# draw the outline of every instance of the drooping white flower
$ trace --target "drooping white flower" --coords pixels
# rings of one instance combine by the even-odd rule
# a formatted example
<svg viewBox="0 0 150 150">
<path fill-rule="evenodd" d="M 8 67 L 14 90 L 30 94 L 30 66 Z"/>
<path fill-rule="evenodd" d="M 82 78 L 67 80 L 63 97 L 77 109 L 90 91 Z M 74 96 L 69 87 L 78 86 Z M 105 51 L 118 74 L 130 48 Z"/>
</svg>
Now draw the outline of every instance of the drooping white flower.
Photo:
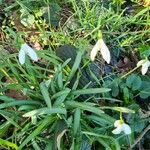
<svg viewBox="0 0 150 150">
<path fill-rule="evenodd" d="M 19 62 L 22 64 L 26 63 L 25 62 L 25 58 L 27 54 L 33 61 L 38 61 L 39 58 L 38 57 L 36 53 L 30 46 L 25 43 L 21 45 L 21 49 L 20 49 L 18 57 L 19 57 Z"/>
<path fill-rule="evenodd" d="M 124 133 L 128 135 L 129 134 L 131 134 L 131 129 L 129 125 L 120 120 L 116 120 L 114 123 L 114 127 L 115 127 L 117 128 L 113 130 L 112 133 L 115 134 L 120 134 L 123 130 Z"/>
<path fill-rule="evenodd" d="M 95 45 L 94 46 L 91 52 L 90 57 L 92 61 L 94 61 L 96 56 L 98 52 L 99 51 L 100 51 L 104 60 L 109 64 L 110 63 L 111 55 L 110 57 L 110 52 L 108 48 L 103 40 L 104 39 L 99 39 Z"/>
<path fill-rule="evenodd" d="M 148 69 L 150 66 L 150 61 L 148 60 L 140 60 L 137 64 L 137 66 L 142 66 L 141 71 L 142 75 L 145 75 L 147 73 Z"/>
</svg>

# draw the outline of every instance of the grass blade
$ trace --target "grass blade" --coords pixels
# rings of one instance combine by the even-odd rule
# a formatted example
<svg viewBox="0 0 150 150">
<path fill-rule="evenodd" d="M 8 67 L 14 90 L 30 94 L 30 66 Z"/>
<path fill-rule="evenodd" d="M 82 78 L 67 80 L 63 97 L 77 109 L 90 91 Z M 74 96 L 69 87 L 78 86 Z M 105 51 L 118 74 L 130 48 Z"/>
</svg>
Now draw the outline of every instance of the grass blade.
<svg viewBox="0 0 150 150">
<path fill-rule="evenodd" d="M 66 106 L 76 108 L 80 108 L 80 109 L 92 112 L 96 114 L 104 113 L 104 111 L 103 111 L 99 108 L 91 106 L 86 103 L 82 102 L 68 101 L 64 104 L 66 104 Z"/>
<path fill-rule="evenodd" d="M 7 103 L 0 104 L 0 109 L 1 109 L 14 106 L 27 105 L 40 105 L 40 103 L 35 101 L 29 100 L 17 100 L 19 101 L 15 101 Z"/>
<path fill-rule="evenodd" d="M 37 109 L 24 114 L 23 117 L 31 117 L 35 115 L 40 115 L 49 114 L 47 115 L 54 114 L 58 114 L 56 113 L 61 114 L 66 114 L 66 109 L 62 108 L 51 108 L 53 109 L 45 108 L 40 108 L 42 109 Z"/>
<path fill-rule="evenodd" d="M 80 125 L 81 112 L 79 108 L 76 108 L 74 115 L 74 128 L 73 126 L 74 131 L 74 135 L 76 135 Z"/>
<path fill-rule="evenodd" d="M 74 64 L 68 77 L 67 81 L 70 81 L 76 72 L 79 67 L 83 53 L 85 52 L 83 51 L 78 51 Z"/>
<path fill-rule="evenodd" d="M 12 147 L 10 148 L 18 150 L 18 146 L 17 145 L 6 140 L 4 140 L 0 138 L 0 145 L 8 147 Z"/>
<path fill-rule="evenodd" d="M 85 89 L 77 90 L 70 93 L 74 95 L 88 94 L 92 94 L 103 93 L 111 91 L 111 89 L 107 88 L 88 88 L 90 89 Z"/>
<path fill-rule="evenodd" d="M 40 83 L 40 89 L 46 103 L 49 108 L 51 108 L 51 99 L 50 99 L 48 90 L 44 82 Z"/>
</svg>

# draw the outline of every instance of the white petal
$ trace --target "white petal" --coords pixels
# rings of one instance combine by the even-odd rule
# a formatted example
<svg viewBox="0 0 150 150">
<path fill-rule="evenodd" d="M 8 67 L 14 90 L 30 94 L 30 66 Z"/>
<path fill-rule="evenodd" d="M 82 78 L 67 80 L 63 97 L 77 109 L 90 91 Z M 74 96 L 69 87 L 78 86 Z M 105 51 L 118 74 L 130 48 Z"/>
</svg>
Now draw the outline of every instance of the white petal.
<svg viewBox="0 0 150 150">
<path fill-rule="evenodd" d="M 141 73 L 142 71 L 142 75 L 145 75 L 147 72 L 150 65 L 150 61 L 146 61 L 142 66 Z"/>
<path fill-rule="evenodd" d="M 141 60 L 137 63 L 137 67 L 141 66 L 145 61 L 146 60 Z"/>
<path fill-rule="evenodd" d="M 98 40 L 96 44 L 94 46 L 91 52 L 90 57 L 92 61 L 94 61 L 98 51 L 100 50 L 101 46 L 101 42 Z"/>
<path fill-rule="evenodd" d="M 111 57 L 110 56 L 110 52 L 108 48 L 102 38 L 100 41 L 101 49 L 100 50 L 103 58 L 109 65 Z"/>
<path fill-rule="evenodd" d="M 22 48 L 19 52 L 18 58 L 19 56 L 19 61 L 21 65 L 25 63 L 25 55 L 26 55 L 23 49 Z"/>
<path fill-rule="evenodd" d="M 129 125 L 124 123 L 123 125 L 122 123 L 122 131 L 124 131 L 124 133 L 128 135 L 129 134 L 131 134 L 131 129 Z"/>
<path fill-rule="evenodd" d="M 30 56 L 31 59 L 35 61 L 38 61 L 38 57 L 35 51 L 29 46 L 25 43 L 25 44 L 22 45 L 22 48 L 28 56 Z"/>
<path fill-rule="evenodd" d="M 114 127 L 118 127 L 120 124 L 121 126 L 121 124 L 120 120 L 116 120 L 114 123 Z"/>
<path fill-rule="evenodd" d="M 122 126 L 121 125 L 119 126 L 111 132 L 114 134 L 120 134 L 122 130 Z"/>
</svg>

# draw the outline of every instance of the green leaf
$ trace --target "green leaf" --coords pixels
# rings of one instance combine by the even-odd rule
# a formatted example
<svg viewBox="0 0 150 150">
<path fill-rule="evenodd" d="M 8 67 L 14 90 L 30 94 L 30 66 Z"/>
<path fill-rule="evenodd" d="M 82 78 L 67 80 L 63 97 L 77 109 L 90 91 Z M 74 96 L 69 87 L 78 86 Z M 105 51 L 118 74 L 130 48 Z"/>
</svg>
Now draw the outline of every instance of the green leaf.
<svg viewBox="0 0 150 150">
<path fill-rule="evenodd" d="M 145 58 L 146 55 L 146 57 L 150 56 L 150 46 L 146 45 L 140 45 L 139 49 L 141 57 Z"/>
<path fill-rule="evenodd" d="M 59 73 L 58 74 L 58 78 L 57 76 L 58 79 L 57 80 L 59 89 L 62 90 L 63 88 L 63 78 L 62 69 L 60 65 L 58 68 Z"/>
<path fill-rule="evenodd" d="M 111 89 L 107 88 L 90 88 L 88 89 L 84 89 L 72 91 L 71 94 L 76 95 L 86 94 L 90 94 L 103 93 L 111 91 Z"/>
<path fill-rule="evenodd" d="M 99 116 L 93 115 L 86 115 L 86 117 L 90 120 L 91 120 L 96 123 L 101 125 L 102 126 L 106 127 L 106 125 L 109 125 L 107 124 L 112 125 L 112 123 L 110 121 L 103 118 Z"/>
<path fill-rule="evenodd" d="M 124 100 L 126 103 L 127 105 L 129 102 L 130 94 L 129 93 L 129 89 L 126 87 L 124 87 L 123 90 L 123 94 Z"/>
<path fill-rule="evenodd" d="M 74 64 L 68 77 L 67 81 L 70 81 L 73 77 L 79 67 L 83 53 L 85 52 L 83 51 L 78 51 Z"/>
<path fill-rule="evenodd" d="M 0 138 L 0 145 L 12 148 L 13 149 L 14 149 L 18 150 L 18 146 L 15 144 L 6 140 L 4 140 Z"/>
<path fill-rule="evenodd" d="M 83 110 L 86 110 L 92 112 L 96 114 L 105 113 L 99 108 L 91 106 L 86 103 L 82 102 L 68 101 L 65 102 L 65 103 L 68 107 L 79 108 Z"/>
<path fill-rule="evenodd" d="M 74 126 L 73 127 L 74 131 L 74 135 L 76 135 L 80 125 L 81 111 L 79 108 L 76 108 L 74 115 Z"/>
<path fill-rule="evenodd" d="M 144 81 L 143 80 L 142 85 L 140 89 L 140 97 L 144 99 L 148 98 L 150 95 L 150 85 L 149 87 L 150 83 L 149 85 L 150 81 Z"/>
<path fill-rule="evenodd" d="M 27 105 L 42 105 L 40 103 L 35 101 L 29 100 L 18 100 L 16 101 L 5 103 L 0 104 L 0 109 L 1 109 L 14 106 Z"/>
<path fill-rule="evenodd" d="M 46 103 L 49 108 L 51 108 L 51 99 L 50 99 L 48 90 L 44 82 L 40 83 L 40 89 Z"/>
<path fill-rule="evenodd" d="M 128 77 L 126 81 L 127 86 L 133 90 L 133 91 L 138 90 L 141 86 L 142 82 L 140 77 L 134 74 L 133 74 L 129 76 Z"/>
<path fill-rule="evenodd" d="M 38 109 L 28 112 L 23 115 L 23 117 L 31 117 L 35 115 L 41 115 L 48 114 L 46 115 L 54 114 L 58 114 L 56 113 L 61 114 L 66 114 L 66 109 L 64 108 L 51 108 L 51 109 L 46 107 L 44 108 Z"/>
<path fill-rule="evenodd" d="M 109 107 L 105 106 L 107 107 L 100 107 L 103 109 L 109 109 L 121 112 L 126 113 L 135 113 L 135 111 L 124 107 Z"/>
<path fill-rule="evenodd" d="M 4 95 L 2 95 L 1 97 L 0 95 L 0 100 L 1 100 L 5 102 L 11 102 L 16 100 L 12 98 Z"/>
<path fill-rule="evenodd" d="M 68 95 L 71 90 L 68 88 L 67 88 L 63 90 L 59 92 L 58 92 L 52 96 L 52 99 L 54 99 L 64 95 Z"/>
<path fill-rule="evenodd" d="M 61 93 L 63 95 L 61 95 L 56 99 L 56 101 L 54 102 L 53 107 L 58 107 L 58 106 L 61 106 L 62 103 L 65 101 L 66 98 L 68 95 L 70 93 L 71 89 L 67 88 L 65 89 L 65 91 L 63 92 L 63 94 Z M 57 94 L 57 93 L 56 94 Z M 58 96 L 58 95 L 57 95 Z"/>
</svg>

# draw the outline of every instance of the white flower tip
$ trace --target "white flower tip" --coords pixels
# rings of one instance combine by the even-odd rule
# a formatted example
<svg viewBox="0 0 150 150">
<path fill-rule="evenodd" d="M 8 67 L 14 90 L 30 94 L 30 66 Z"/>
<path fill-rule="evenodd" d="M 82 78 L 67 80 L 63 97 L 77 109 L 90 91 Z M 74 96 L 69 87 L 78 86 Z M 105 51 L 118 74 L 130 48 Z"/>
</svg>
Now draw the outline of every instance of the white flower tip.
<svg viewBox="0 0 150 150">
<path fill-rule="evenodd" d="M 131 134 L 131 129 L 129 125 L 124 123 L 123 125 L 122 123 L 122 129 L 124 132 L 124 133 L 128 135 Z"/>
<path fill-rule="evenodd" d="M 114 127 L 119 127 L 117 126 L 121 125 L 121 120 L 116 120 L 114 123 Z"/>
<path fill-rule="evenodd" d="M 143 65 L 142 63 L 142 70 L 141 68 L 142 75 L 145 75 L 147 73 L 148 69 L 150 66 L 150 61 L 146 61 Z"/>
<path fill-rule="evenodd" d="M 38 61 L 39 58 L 38 57 L 35 51 L 29 46 L 25 43 L 21 45 L 21 48 L 19 52 L 19 62 L 22 64 L 26 63 L 25 62 L 25 55 L 27 55 L 34 61 Z"/>
<path fill-rule="evenodd" d="M 98 51 L 100 51 L 104 60 L 109 64 L 111 59 L 110 52 L 108 48 L 103 40 L 104 39 L 99 39 L 93 48 L 91 52 L 91 53 L 90 57 L 92 61 L 94 61 Z"/>
<path fill-rule="evenodd" d="M 121 131 L 121 127 L 118 127 L 111 132 L 114 134 L 120 134 L 122 130 Z"/>
<path fill-rule="evenodd" d="M 23 65 L 25 62 L 25 52 L 21 49 L 19 52 L 19 56 L 18 54 L 20 64 Z"/>
<path fill-rule="evenodd" d="M 109 65 L 111 58 L 110 52 L 104 41 L 101 39 L 100 43 L 101 41 L 101 49 L 100 50 L 103 58 Z"/>
<path fill-rule="evenodd" d="M 121 120 L 117 120 L 114 122 L 114 126 L 117 128 L 113 130 L 112 133 L 115 134 L 120 134 L 123 130 L 124 133 L 128 135 L 129 134 L 131 134 L 131 129 L 129 125 L 125 123 L 124 124 Z"/>
<path fill-rule="evenodd" d="M 142 65 L 145 61 L 146 60 L 140 60 L 139 62 L 138 60 L 137 67 L 138 67 Z"/>
<path fill-rule="evenodd" d="M 94 61 L 97 54 L 100 49 L 99 41 L 96 42 L 98 43 L 96 43 L 91 51 L 90 57 L 92 61 Z"/>
<path fill-rule="evenodd" d="M 39 59 L 36 53 L 33 51 L 32 53 L 28 54 L 31 58 L 33 61 L 38 61 Z"/>
</svg>

